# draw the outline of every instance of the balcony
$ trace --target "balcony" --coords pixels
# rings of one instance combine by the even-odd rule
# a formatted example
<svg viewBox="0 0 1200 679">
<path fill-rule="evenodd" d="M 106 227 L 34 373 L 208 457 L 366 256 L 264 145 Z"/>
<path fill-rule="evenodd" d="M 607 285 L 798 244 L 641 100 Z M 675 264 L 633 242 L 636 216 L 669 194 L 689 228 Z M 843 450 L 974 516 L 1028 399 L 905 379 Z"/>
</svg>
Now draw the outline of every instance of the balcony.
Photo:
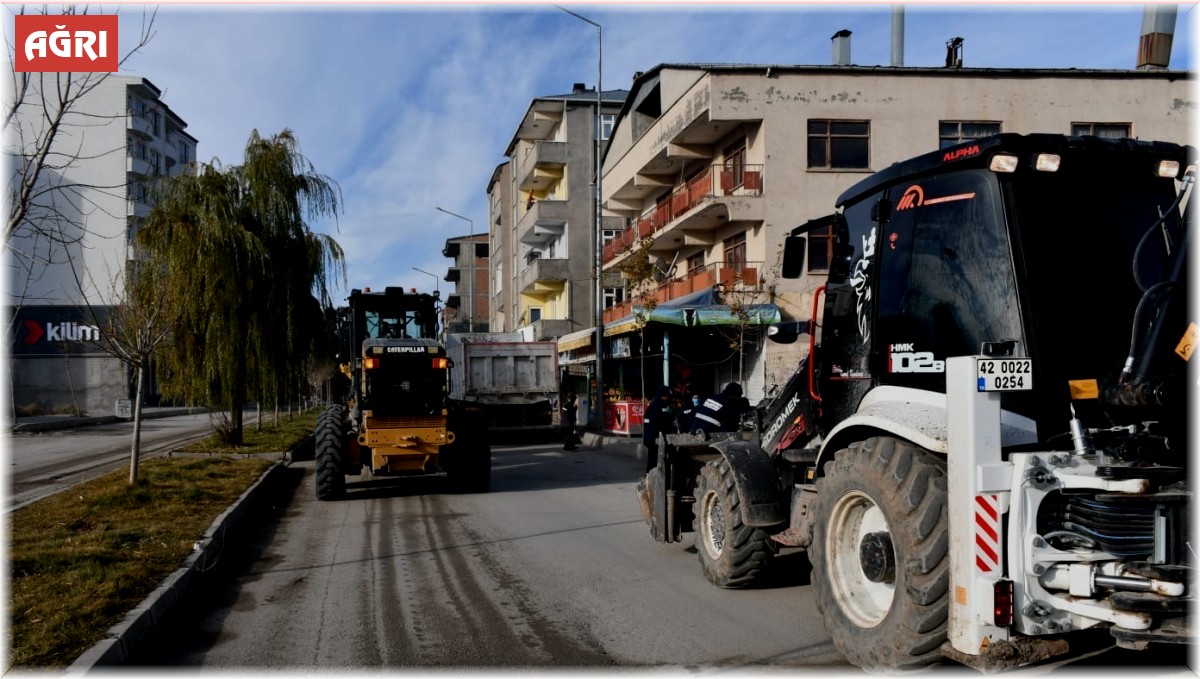
<svg viewBox="0 0 1200 679">
<path fill-rule="evenodd" d="M 560 200 L 536 200 L 519 220 L 517 230 L 521 242 L 533 246 L 540 245 L 561 235 L 565 228 L 569 213 L 569 202 Z"/>
<path fill-rule="evenodd" d="M 458 267 L 450 267 L 443 279 L 446 282 L 458 283 L 462 277 L 462 269 Z"/>
<path fill-rule="evenodd" d="M 531 146 L 525 147 L 525 152 L 516 164 L 519 191 L 544 191 L 561 179 L 568 156 L 568 147 L 566 142 L 538 141 Z"/>
<path fill-rule="evenodd" d="M 155 134 L 153 124 L 149 117 L 137 114 L 132 112 L 127 112 L 127 129 L 147 138 L 154 138 Z"/>
<path fill-rule="evenodd" d="M 539 286 L 555 289 L 561 288 L 561 284 L 568 279 L 569 263 L 567 259 L 540 259 L 535 260 L 519 274 L 518 284 L 520 291 L 524 293 L 545 292 L 545 289 L 539 290 Z"/>
<path fill-rule="evenodd" d="M 734 263 L 718 262 L 695 269 L 671 280 L 663 282 L 644 295 L 637 295 L 632 299 L 604 310 L 603 317 L 605 323 L 615 322 L 632 314 L 634 306 L 644 307 L 651 298 L 656 305 L 668 304 L 673 301 L 718 285 L 722 294 L 727 297 L 730 293 L 744 293 L 755 294 L 763 291 L 764 281 L 762 273 L 765 269 L 763 262 L 750 262 Z"/>
<path fill-rule="evenodd" d="M 745 221 L 762 221 L 764 212 L 762 207 L 763 179 L 763 165 L 744 165 L 730 168 L 724 165 L 713 165 L 689 181 L 677 187 L 640 216 L 631 228 L 627 229 L 605 246 L 603 254 L 603 263 L 608 264 L 633 248 L 641 239 L 652 238 L 657 241 L 676 231 L 707 231 L 732 222 Z"/>
<path fill-rule="evenodd" d="M 150 162 L 129 154 L 127 157 L 127 173 L 148 176 L 154 173 Z"/>
<path fill-rule="evenodd" d="M 569 319 L 543 319 L 533 322 L 532 327 L 534 340 L 552 340 L 574 331 L 578 329 L 578 324 Z"/>
<path fill-rule="evenodd" d="M 136 200 L 132 198 L 127 198 L 127 207 L 126 216 L 129 217 L 146 218 L 150 214 L 151 208 L 148 204 Z"/>
</svg>

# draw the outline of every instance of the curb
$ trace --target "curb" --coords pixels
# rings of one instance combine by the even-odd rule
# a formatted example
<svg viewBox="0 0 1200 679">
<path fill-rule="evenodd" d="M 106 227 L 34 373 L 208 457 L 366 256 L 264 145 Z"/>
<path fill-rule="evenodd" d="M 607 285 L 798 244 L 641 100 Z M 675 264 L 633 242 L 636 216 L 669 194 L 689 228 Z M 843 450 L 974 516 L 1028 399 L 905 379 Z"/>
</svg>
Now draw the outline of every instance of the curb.
<svg viewBox="0 0 1200 679">
<path fill-rule="evenodd" d="M 215 519 L 201 539 L 196 542 L 193 552 L 184 560 L 183 565 L 174 572 L 140 604 L 128 613 L 122 621 L 107 631 L 106 637 L 82 653 L 66 670 L 67 674 L 85 673 L 97 666 L 119 666 L 126 663 L 139 643 L 161 622 L 170 615 L 176 604 L 182 601 L 195 581 L 218 562 L 225 547 L 225 535 L 242 521 L 247 507 L 278 479 L 289 464 L 291 453 L 288 458 L 271 466 L 227 509 Z"/>
</svg>

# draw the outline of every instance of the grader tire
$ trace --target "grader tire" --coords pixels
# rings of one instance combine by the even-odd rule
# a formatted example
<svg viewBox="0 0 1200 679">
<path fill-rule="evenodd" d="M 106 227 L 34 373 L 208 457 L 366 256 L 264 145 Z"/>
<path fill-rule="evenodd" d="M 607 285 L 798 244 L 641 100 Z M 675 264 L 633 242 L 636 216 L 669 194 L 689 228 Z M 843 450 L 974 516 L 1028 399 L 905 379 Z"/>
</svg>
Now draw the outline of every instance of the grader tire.
<svg viewBox="0 0 1200 679">
<path fill-rule="evenodd" d="M 946 474 L 942 459 L 910 443 L 889 437 L 876 437 L 849 446 L 824 465 L 824 476 L 817 481 L 814 534 L 809 552 L 818 607 L 836 648 L 853 664 L 875 673 L 917 669 L 940 661 L 940 648 L 946 639 L 949 598 L 949 545 Z"/>
<path fill-rule="evenodd" d="M 697 479 L 695 494 L 696 501 L 693 522 L 696 549 L 704 574 L 709 581 L 720 587 L 733 589 L 750 587 L 758 583 L 766 573 L 772 553 L 768 545 L 769 535 L 764 529 L 745 525 L 741 512 L 741 499 L 735 484 L 733 472 L 725 458 L 704 464 Z"/>
<path fill-rule="evenodd" d="M 315 435 L 316 496 L 318 500 L 329 500 L 338 498 L 344 494 L 345 486 L 345 440 L 344 407 L 335 405 L 326 409 L 318 418 Z"/>
</svg>

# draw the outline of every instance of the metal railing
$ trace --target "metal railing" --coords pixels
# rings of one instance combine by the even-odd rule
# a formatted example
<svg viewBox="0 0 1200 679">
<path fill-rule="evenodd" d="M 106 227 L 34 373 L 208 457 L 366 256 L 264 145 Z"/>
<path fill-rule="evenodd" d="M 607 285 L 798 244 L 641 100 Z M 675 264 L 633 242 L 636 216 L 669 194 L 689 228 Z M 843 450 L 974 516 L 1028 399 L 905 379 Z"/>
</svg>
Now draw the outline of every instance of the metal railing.
<svg viewBox="0 0 1200 679">
<path fill-rule="evenodd" d="M 604 246 L 603 261 L 607 263 L 624 253 L 629 251 L 641 240 L 652 236 L 700 205 L 709 203 L 716 198 L 738 196 L 761 196 L 763 191 L 763 165 L 732 165 L 717 164 L 710 166 L 697 176 L 675 188 L 671 193 L 658 200 L 653 208 L 646 211 L 626 229 Z"/>
</svg>

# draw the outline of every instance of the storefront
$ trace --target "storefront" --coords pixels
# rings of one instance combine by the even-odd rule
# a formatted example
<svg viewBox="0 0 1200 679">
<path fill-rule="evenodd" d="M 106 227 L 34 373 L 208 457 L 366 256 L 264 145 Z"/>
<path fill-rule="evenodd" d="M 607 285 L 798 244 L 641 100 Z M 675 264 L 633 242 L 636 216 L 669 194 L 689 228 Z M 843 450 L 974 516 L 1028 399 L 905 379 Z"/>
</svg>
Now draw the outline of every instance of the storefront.
<svg viewBox="0 0 1200 679">
<path fill-rule="evenodd" d="M 602 428 L 606 433 L 634 436 L 641 433 L 645 405 L 660 385 L 668 385 L 676 397 L 682 400 L 694 395 L 705 396 L 718 392 L 724 383 L 743 373 L 744 366 L 757 364 L 753 358 L 761 354 L 767 326 L 780 322 L 779 308 L 771 303 L 739 306 L 719 304 L 714 288 L 656 305 L 652 310 L 635 306 L 632 314 L 604 326 L 603 384 L 605 392 Z M 594 328 L 564 335 L 558 342 L 563 391 L 574 390 L 580 401 L 579 423 L 590 422 L 585 416 L 585 398 L 589 404 L 595 388 Z"/>
</svg>

